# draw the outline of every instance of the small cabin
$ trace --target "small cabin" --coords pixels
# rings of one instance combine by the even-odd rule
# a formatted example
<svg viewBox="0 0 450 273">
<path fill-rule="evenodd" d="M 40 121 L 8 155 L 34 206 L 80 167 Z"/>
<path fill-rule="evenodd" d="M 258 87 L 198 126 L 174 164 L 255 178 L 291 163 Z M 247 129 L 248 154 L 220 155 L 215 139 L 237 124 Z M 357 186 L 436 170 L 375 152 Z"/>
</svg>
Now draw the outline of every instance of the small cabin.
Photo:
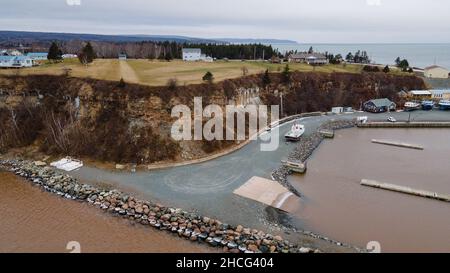
<svg viewBox="0 0 450 273">
<path fill-rule="evenodd" d="M 396 109 L 396 104 L 388 99 L 387 98 L 384 98 L 380 99 L 375 99 L 365 102 L 363 106 L 363 110 L 367 112 L 377 113 L 381 113 L 391 111 L 395 111 Z"/>
<path fill-rule="evenodd" d="M 122 53 L 118 55 L 118 59 L 121 60 L 127 60 L 127 55 L 124 53 Z"/>
</svg>

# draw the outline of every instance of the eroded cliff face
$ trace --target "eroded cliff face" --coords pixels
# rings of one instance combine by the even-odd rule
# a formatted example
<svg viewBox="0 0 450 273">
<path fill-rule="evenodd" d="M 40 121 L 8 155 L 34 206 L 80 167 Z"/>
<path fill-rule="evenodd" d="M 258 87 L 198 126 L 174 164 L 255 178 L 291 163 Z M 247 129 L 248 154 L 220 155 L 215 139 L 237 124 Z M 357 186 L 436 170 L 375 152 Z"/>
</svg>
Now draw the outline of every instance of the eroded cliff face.
<svg viewBox="0 0 450 273">
<path fill-rule="evenodd" d="M 422 78 L 414 76 L 398 76 L 382 73 L 364 73 L 360 74 L 340 73 L 334 73 L 330 74 L 322 73 L 293 73 L 289 84 L 280 85 L 280 78 L 273 80 L 278 87 L 278 91 L 266 92 L 263 96 L 264 103 L 271 104 L 279 104 L 279 93 L 283 91 L 285 115 L 291 115 L 305 112 L 326 111 L 330 111 L 332 107 L 340 106 L 351 107 L 355 109 L 360 109 L 363 103 L 370 99 L 379 98 L 388 98 L 399 105 L 403 105 L 404 101 L 398 94 L 402 90 L 407 91 L 417 89 L 425 89 L 426 86 Z"/>
<path fill-rule="evenodd" d="M 357 108 L 366 100 L 378 97 L 387 97 L 398 102 L 397 91 L 426 88 L 422 79 L 412 76 L 401 77 L 388 75 L 381 73 L 359 74 L 350 74 L 292 73 L 290 82 L 285 82 L 280 74 L 270 74 L 271 83 L 263 86 L 262 75 L 255 75 L 213 84 L 203 84 L 184 86 L 149 87 L 132 84 L 122 85 L 116 82 L 55 76 L 1 77 L 0 82 L 0 152 L 6 152 L 9 148 L 25 147 L 31 145 L 43 153 L 50 155 L 68 155 L 118 163 L 135 163 L 140 164 L 164 161 L 179 161 L 199 158 L 234 145 L 234 141 L 188 141 L 176 142 L 170 136 L 171 126 L 176 119 L 171 117 L 171 110 L 176 105 L 183 104 L 193 109 L 193 97 L 202 97 L 203 105 L 216 104 L 223 107 L 230 103 L 262 103 L 270 105 L 279 105 L 279 93 L 283 91 L 285 115 L 314 111 L 329 111 L 332 106 L 351 106 Z"/>
</svg>

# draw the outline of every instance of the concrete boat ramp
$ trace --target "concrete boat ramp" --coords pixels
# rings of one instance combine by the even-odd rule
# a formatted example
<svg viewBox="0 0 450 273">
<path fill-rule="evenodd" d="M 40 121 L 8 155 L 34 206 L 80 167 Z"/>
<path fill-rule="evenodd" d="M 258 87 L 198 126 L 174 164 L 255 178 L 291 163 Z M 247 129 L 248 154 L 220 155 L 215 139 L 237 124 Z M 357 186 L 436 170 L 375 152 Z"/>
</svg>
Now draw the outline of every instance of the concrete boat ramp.
<svg viewBox="0 0 450 273">
<path fill-rule="evenodd" d="M 234 194 L 238 195 L 242 197 L 250 199 L 264 204 L 281 210 L 287 212 L 292 212 L 296 206 L 294 205 L 301 200 L 291 192 L 277 182 L 259 177 L 253 177 L 243 185 L 234 191 Z"/>
</svg>

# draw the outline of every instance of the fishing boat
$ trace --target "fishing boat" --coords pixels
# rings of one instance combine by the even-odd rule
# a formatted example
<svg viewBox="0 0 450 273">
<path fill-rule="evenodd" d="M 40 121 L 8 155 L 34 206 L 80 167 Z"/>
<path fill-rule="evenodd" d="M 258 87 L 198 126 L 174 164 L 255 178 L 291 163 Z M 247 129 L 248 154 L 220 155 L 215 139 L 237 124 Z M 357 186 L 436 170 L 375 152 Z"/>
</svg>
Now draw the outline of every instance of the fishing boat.
<svg viewBox="0 0 450 273">
<path fill-rule="evenodd" d="M 434 107 L 434 102 L 432 101 L 422 101 L 422 110 L 432 110 Z"/>
<path fill-rule="evenodd" d="M 301 137 L 305 132 L 305 126 L 300 124 L 297 124 L 297 123 L 293 125 L 290 132 L 285 135 L 285 139 L 288 141 L 299 141 Z"/>
<path fill-rule="evenodd" d="M 450 100 L 442 100 L 439 102 L 439 106 L 440 110 L 450 110 Z"/>
<path fill-rule="evenodd" d="M 421 104 L 420 104 L 416 102 L 406 102 L 404 107 L 405 111 L 411 111 L 420 110 L 421 108 Z"/>
</svg>

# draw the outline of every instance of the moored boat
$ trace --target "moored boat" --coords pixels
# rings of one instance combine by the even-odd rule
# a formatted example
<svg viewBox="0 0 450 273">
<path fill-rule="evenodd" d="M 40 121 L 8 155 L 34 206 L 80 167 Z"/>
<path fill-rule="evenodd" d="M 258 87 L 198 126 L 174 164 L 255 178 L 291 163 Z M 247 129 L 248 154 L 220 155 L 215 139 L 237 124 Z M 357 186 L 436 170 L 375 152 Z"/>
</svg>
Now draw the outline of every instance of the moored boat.
<svg viewBox="0 0 450 273">
<path fill-rule="evenodd" d="M 434 102 L 432 101 L 422 101 L 422 110 L 432 110 L 434 107 Z"/>
<path fill-rule="evenodd" d="M 290 132 L 285 135 L 285 139 L 288 141 L 299 141 L 301 137 L 305 132 L 305 126 L 300 124 L 294 124 L 292 127 Z"/>
<path fill-rule="evenodd" d="M 415 102 L 406 102 L 404 107 L 405 111 L 412 111 L 421 109 L 421 105 L 419 103 Z"/>
<path fill-rule="evenodd" d="M 439 106 L 440 110 L 450 110 L 450 100 L 442 100 L 439 102 Z"/>
</svg>

